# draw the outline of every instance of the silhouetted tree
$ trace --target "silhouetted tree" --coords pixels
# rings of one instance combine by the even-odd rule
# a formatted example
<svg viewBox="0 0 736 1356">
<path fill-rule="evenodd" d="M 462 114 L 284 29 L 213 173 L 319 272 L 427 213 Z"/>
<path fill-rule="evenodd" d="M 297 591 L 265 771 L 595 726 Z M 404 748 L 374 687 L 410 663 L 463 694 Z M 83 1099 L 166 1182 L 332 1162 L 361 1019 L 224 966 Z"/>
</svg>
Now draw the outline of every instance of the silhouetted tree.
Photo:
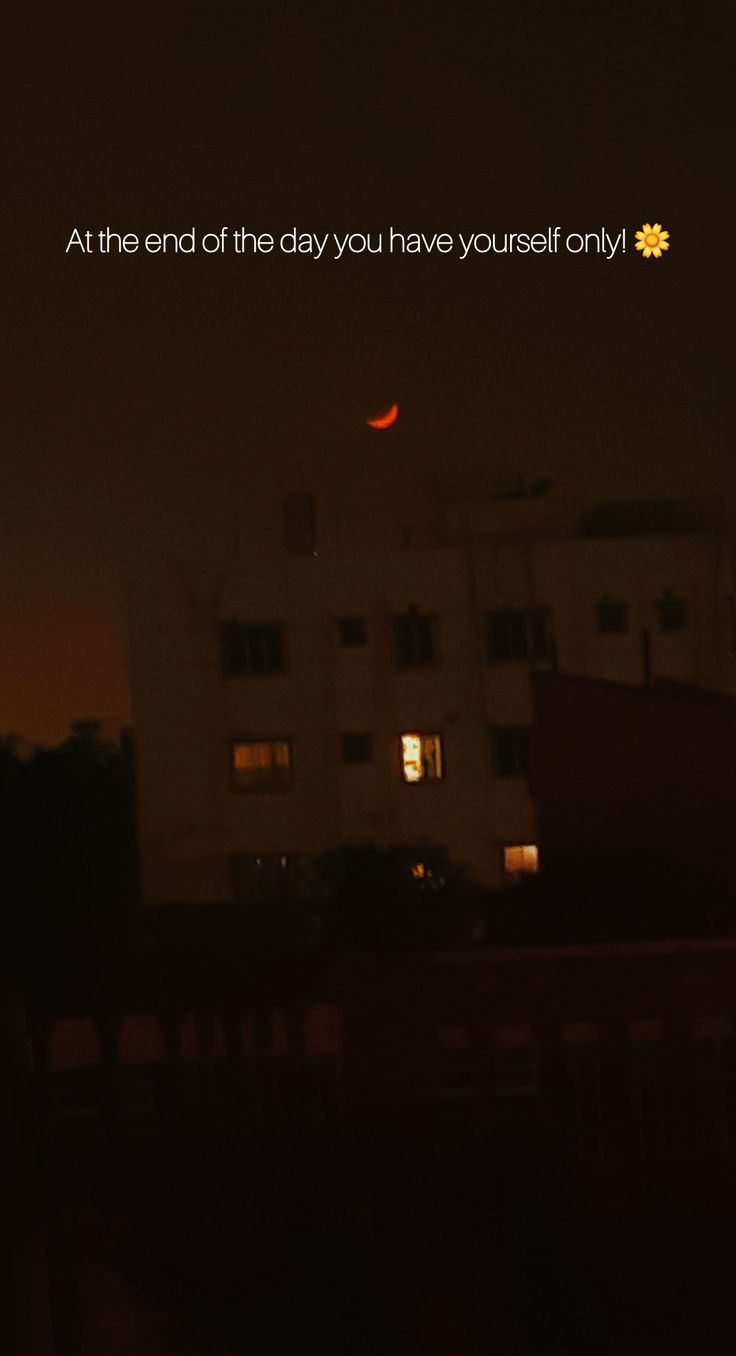
<svg viewBox="0 0 736 1356">
<path fill-rule="evenodd" d="M 445 849 L 430 843 L 396 844 L 383 848 L 369 842 L 346 845 L 318 857 L 314 865 L 313 889 L 319 900 L 327 940 L 355 946 L 426 946 L 448 944 L 471 936 L 479 894 L 467 868 L 450 861 Z"/>
<path fill-rule="evenodd" d="M 29 750 L 11 736 L 0 743 L 0 787 L 3 799 L 5 836 L 3 905 L 6 918 L 24 952 L 45 950 L 62 940 L 69 943 L 109 928 L 111 919 L 129 908 L 137 896 L 137 868 L 133 740 L 127 730 L 115 744 L 105 740 L 95 721 L 77 721 L 72 727 L 68 739 L 56 748 Z"/>
</svg>

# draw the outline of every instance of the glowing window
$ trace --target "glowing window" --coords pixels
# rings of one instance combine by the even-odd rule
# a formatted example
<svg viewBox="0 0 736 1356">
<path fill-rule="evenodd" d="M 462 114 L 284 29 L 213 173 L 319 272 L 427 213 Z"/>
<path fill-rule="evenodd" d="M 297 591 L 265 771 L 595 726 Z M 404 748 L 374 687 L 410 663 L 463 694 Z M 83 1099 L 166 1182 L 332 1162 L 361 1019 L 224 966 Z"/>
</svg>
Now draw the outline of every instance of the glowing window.
<svg viewBox="0 0 736 1356">
<path fill-rule="evenodd" d="M 504 873 L 511 875 L 536 874 L 539 868 L 539 856 L 537 844 L 515 844 L 502 847 Z"/>
<path fill-rule="evenodd" d="M 284 739 L 263 741 L 244 741 L 233 743 L 231 750 L 231 764 L 233 783 L 236 788 L 242 790 L 281 789 L 291 785 L 291 750 L 289 742 Z"/>
<path fill-rule="evenodd" d="M 444 776 L 441 737 L 436 734 L 405 733 L 401 737 L 401 768 L 404 781 L 411 784 L 426 780 L 436 780 Z"/>
<path fill-rule="evenodd" d="M 433 868 L 427 861 L 417 861 L 410 865 L 410 873 L 415 887 L 423 891 L 439 892 L 444 889 L 446 882 L 445 878 L 438 869 Z"/>
</svg>

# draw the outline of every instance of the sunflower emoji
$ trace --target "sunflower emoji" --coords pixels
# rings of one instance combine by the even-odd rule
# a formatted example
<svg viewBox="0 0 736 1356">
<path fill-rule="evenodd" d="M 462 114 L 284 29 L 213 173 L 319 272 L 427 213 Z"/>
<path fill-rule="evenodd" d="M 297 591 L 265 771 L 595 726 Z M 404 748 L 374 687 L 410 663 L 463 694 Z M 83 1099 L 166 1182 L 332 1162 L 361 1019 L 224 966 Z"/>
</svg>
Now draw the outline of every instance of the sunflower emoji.
<svg viewBox="0 0 736 1356">
<path fill-rule="evenodd" d="M 660 258 L 663 251 L 669 250 L 669 231 L 663 230 L 659 222 L 653 225 L 644 224 L 642 229 L 635 232 L 636 238 L 636 249 L 643 252 L 643 258 L 651 257 Z"/>
</svg>

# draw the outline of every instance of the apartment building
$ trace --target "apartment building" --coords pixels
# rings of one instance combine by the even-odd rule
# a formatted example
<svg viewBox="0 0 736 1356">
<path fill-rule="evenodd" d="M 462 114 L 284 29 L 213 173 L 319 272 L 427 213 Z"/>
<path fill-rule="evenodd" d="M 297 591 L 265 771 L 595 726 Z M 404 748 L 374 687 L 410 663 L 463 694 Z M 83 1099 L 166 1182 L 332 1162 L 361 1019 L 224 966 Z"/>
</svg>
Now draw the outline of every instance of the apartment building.
<svg viewBox="0 0 736 1356">
<path fill-rule="evenodd" d="M 130 599 L 131 675 L 138 756 L 143 894 L 150 903 L 221 901 L 296 888 L 310 859 L 343 843 L 438 844 L 486 885 L 500 885 L 540 866 L 527 761 L 532 708 L 529 674 L 539 668 L 639 685 L 667 678 L 736 694 L 736 647 L 730 554 L 719 505 L 709 499 L 600 506 L 582 514 L 561 514 L 544 483 L 499 497 L 464 496 L 426 487 L 407 509 L 295 492 L 248 522 L 225 551 L 143 563 Z"/>
</svg>

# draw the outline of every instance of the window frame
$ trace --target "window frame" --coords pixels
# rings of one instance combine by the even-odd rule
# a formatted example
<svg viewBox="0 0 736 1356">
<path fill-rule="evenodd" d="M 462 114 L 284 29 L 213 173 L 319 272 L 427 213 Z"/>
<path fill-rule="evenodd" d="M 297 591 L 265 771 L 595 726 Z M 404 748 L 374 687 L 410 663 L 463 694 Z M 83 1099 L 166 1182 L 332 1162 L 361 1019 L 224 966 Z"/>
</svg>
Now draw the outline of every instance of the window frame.
<svg viewBox="0 0 736 1356">
<path fill-rule="evenodd" d="M 401 613 L 391 613 L 391 625 L 394 667 L 398 672 L 413 672 L 437 667 L 440 662 L 440 633 L 438 612 L 424 611 L 413 605 Z M 400 629 L 403 624 L 413 621 L 417 623 L 428 622 L 432 653 L 430 658 L 406 662 L 401 658 Z"/>
<path fill-rule="evenodd" d="M 340 755 L 341 765 L 349 767 L 365 766 L 373 762 L 374 748 L 374 740 L 373 733 L 368 731 L 348 731 L 340 734 Z M 350 758 L 345 756 L 346 748 L 346 741 L 351 739 L 366 740 L 368 752 L 366 757 Z"/>
<path fill-rule="evenodd" d="M 655 601 L 655 607 L 657 618 L 657 631 L 659 635 L 671 636 L 686 634 L 690 628 L 690 611 L 687 599 L 671 590 L 664 590 Z M 674 626 L 663 625 L 663 616 L 666 608 L 674 606 L 681 608 L 682 624 Z"/>
<path fill-rule="evenodd" d="M 531 876 L 538 875 L 540 871 L 540 857 L 539 844 L 534 842 L 503 842 L 500 846 L 501 867 L 502 873 L 505 877 L 515 879 Z M 515 850 L 523 852 L 531 848 L 535 854 L 535 864 L 533 868 L 522 868 L 518 870 L 510 870 L 506 864 L 506 853 Z"/>
<path fill-rule="evenodd" d="M 275 735 L 271 736 L 233 738 L 228 741 L 230 780 L 231 789 L 237 792 L 248 794 L 258 793 L 285 792 L 293 789 L 294 775 L 293 741 L 290 736 Z M 259 746 L 261 745 L 285 745 L 288 751 L 288 760 L 287 765 L 288 779 L 246 785 L 239 781 L 235 761 L 235 751 L 238 746 Z"/>
<path fill-rule="evenodd" d="M 606 596 L 597 600 L 595 604 L 595 617 L 597 634 L 603 636 L 618 636 L 630 634 L 630 608 L 628 602 L 623 600 L 613 599 Z M 623 625 L 606 626 L 601 625 L 606 607 L 611 610 L 622 609 Z"/>
<path fill-rule="evenodd" d="M 528 781 L 530 773 L 530 749 L 532 725 L 518 723 L 501 725 L 493 723 L 489 726 L 491 745 L 491 763 L 494 777 L 505 782 L 512 781 Z M 499 737 L 516 735 L 522 738 L 523 753 L 519 763 L 519 771 L 503 771 L 502 766 L 503 760 L 499 752 Z"/>
<path fill-rule="evenodd" d="M 367 647 L 369 642 L 368 631 L 368 617 L 364 615 L 352 615 L 336 617 L 337 638 L 338 648 L 343 649 L 361 649 Z M 345 640 L 343 628 L 352 625 L 359 625 L 362 629 L 362 640 Z"/>
<path fill-rule="evenodd" d="M 299 897 L 302 893 L 309 866 L 309 857 L 305 852 L 269 849 L 262 851 L 235 850 L 228 853 L 228 865 L 231 902 L 236 906 L 250 903 Z M 246 878 L 250 878 L 255 888 L 248 890 L 240 888 Z M 281 869 L 273 871 L 274 862 L 281 863 Z M 261 864 L 265 869 L 259 879 L 259 871 Z"/>
<path fill-rule="evenodd" d="M 234 618 L 226 618 L 218 621 L 218 632 L 220 667 L 222 677 L 227 681 L 236 681 L 240 679 L 255 679 L 276 677 L 286 674 L 288 670 L 288 662 L 286 636 L 287 631 L 286 622 L 279 621 L 244 622 Z M 244 631 L 273 631 L 278 633 L 280 658 L 280 663 L 278 667 L 257 670 L 249 667 L 234 669 L 225 663 L 224 632 L 228 626 L 237 628 Z"/>
<path fill-rule="evenodd" d="M 484 660 L 489 667 L 501 664 L 533 664 L 551 661 L 553 652 L 552 609 L 547 606 L 530 607 L 484 608 Z M 492 638 L 494 621 L 504 618 L 523 624 L 524 646 L 524 653 L 494 653 Z M 540 648 L 536 643 L 536 629 L 541 624 L 543 628 L 544 645 Z M 509 649 L 514 650 L 513 642 Z"/>
<path fill-rule="evenodd" d="M 444 735 L 442 731 L 436 730 L 429 732 L 424 732 L 416 730 L 404 730 L 399 734 L 398 743 L 399 770 L 402 783 L 407 786 L 417 786 L 428 783 L 433 784 L 446 780 L 447 770 Z M 424 747 L 424 741 L 429 739 L 438 741 L 439 767 L 439 775 L 427 775 L 424 769 L 421 776 L 415 779 L 407 777 L 405 772 L 406 764 L 404 757 L 404 740 L 413 737 L 419 738 L 422 742 L 420 756 L 423 770 L 425 762 Z"/>
</svg>

